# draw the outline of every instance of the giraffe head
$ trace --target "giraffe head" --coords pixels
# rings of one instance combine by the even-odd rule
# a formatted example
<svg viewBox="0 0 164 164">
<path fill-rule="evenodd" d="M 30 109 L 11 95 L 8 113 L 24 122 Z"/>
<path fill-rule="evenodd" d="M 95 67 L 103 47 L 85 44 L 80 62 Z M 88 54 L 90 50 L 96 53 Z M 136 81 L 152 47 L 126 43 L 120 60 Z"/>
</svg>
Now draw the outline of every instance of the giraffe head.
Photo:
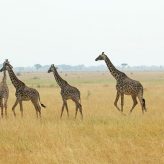
<svg viewBox="0 0 164 164">
<path fill-rule="evenodd" d="M 55 64 L 52 64 L 49 69 L 48 72 L 48 73 L 53 72 L 58 68 L 53 65 Z"/>
<path fill-rule="evenodd" d="M 10 65 L 10 64 L 7 58 L 3 64 L 3 66 L 0 70 L 0 72 L 10 69 L 14 68 Z"/>
<path fill-rule="evenodd" d="M 106 58 L 106 56 L 104 52 L 103 52 L 94 60 L 96 61 L 101 60 L 105 60 Z"/>
</svg>

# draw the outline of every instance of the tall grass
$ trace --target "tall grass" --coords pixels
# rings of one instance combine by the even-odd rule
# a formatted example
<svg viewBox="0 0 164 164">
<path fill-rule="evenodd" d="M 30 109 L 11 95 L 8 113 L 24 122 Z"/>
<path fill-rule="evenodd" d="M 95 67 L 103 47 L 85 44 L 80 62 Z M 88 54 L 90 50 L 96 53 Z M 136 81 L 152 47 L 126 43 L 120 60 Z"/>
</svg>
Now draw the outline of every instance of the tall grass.
<svg viewBox="0 0 164 164">
<path fill-rule="evenodd" d="M 36 163 L 43 164 L 47 163 L 72 164 L 90 164 L 92 163 L 97 164 L 104 163 L 102 164 L 114 163 L 118 164 L 123 163 L 130 164 L 147 163 L 151 164 L 158 163 L 164 163 L 164 95 L 164 84 L 161 78 L 162 73 L 134 73 L 132 78 L 134 78 L 141 81 L 145 89 L 145 96 L 148 112 L 143 115 L 142 114 L 140 105 L 138 104 L 131 115 L 129 117 L 128 113 L 132 105 L 131 97 L 125 95 L 125 102 L 124 111 L 127 115 L 123 116 L 117 111 L 113 104 L 116 94 L 115 87 L 115 83 L 111 76 L 101 76 L 104 82 L 96 83 L 96 78 L 100 80 L 100 74 L 77 74 L 81 80 L 79 83 L 73 80 L 76 79 L 76 75 L 69 73 L 67 77 L 63 77 L 70 81 L 74 83 L 72 84 L 81 90 L 84 119 L 82 122 L 79 113 L 76 120 L 74 119 L 75 109 L 74 102 L 68 101 L 68 105 L 70 114 L 70 118 L 67 118 L 66 111 L 64 111 L 63 118 L 60 120 L 60 113 L 62 104 L 62 100 L 60 94 L 60 89 L 56 87 L 48 87 L 51 84 L 56 84 L 52 76 L 46 74 L 40 78 L 36 80 L 36 86 L 40 84 L 41 87 L 36 89 L 40 92 L 41 100 L 47 107 L 46 109 L 42 109 L 42 119 L 36 119 L 35 111 L 34 108 L 30 102 L 23 102 L 24 110 L 24 116 L 21 120 L 19 105 L 16 109 L 17 117 L 14 118 L 11 108 L 15 100 L 14 89 L 12 85 L 10 85 L 10 96 L 8 106 L 8 119 L 0 119 L 0 163 L 8 164 L 27 163 L 31 164 Z M 18 78 L 25 80 L 29 86 L 31 85 L 30 80 L 28 82 L 28 76 L 33 77 L 33 75 L 23 75 Z M 45 85 L 43 82 L 45 77 L 47 79 Z M 152 81 L 146 79 L 152 79 L 153 77 L 157 77 Z M 84 83 L 85 79 L 89 81 L 89 83 Z M 43 78 L 42 84 L 39 83 Z M 74 79 L 71 81 L 71 75 Z M 108 84 L 108 80 L 112 80 Z M 47 87 L 42 87 L 43 84 Z"/>
</svg>

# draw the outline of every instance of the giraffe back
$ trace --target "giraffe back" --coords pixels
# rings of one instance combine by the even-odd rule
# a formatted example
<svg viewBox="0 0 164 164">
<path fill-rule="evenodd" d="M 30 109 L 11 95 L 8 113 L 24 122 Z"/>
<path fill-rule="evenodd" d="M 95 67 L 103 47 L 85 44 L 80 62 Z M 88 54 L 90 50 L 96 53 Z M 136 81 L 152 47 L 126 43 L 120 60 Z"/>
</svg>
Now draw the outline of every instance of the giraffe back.
<svg viewBox="0 0 164 164">
<path fill-rule="evenodd" d="M 26 101 L 31 100 L 38 99 L 39 95 L 39 93 L 36 89 L 25 86 L 24 87 L 20 87 L 20 88 L 16 90 L 16 97 L 20 100 Z"/>
<path fill-rule="evenodd" d="M 121 93 L 123 93 L 127 95 L 137 95 L 141 92 L 143 92 L 143 88 L 142 84 L 138 81 L 131 79 L 129 77 L 125 77 L 127 78 L 124 78 L 120 80 L 117 81 L 116 89 Z"/>
<path fill-rule="evenodd" d="M 77 88 L 72 86 L 68 84 L 69 85 L 67 85 L 61 89 L 61 94 L 64 99 L 73 99 L 80 100 L 80 92 Z"/>
</svg>

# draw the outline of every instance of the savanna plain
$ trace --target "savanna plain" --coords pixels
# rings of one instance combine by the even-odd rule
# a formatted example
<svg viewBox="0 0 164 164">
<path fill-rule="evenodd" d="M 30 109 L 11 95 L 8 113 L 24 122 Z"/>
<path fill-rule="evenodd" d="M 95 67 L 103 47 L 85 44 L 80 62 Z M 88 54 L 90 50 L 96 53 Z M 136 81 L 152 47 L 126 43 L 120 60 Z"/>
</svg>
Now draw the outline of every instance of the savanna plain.
<svg viewBox="0 0 164 164">
<path fill-rule="evenodd" d="M 19 104 L 16 108 L 17 117 L 14 118 L 11 108 L 15 101 L 15 89 L 11 83 L 9 77 L 7 76 L 8 85 L 10 90 L 10 94 L 8 104 L 8 119 L 0 118 L 0 163 L 5 164 L 56 164 L 123 164 L 142 164 L 146 163 L 151 164 L 160 164 L 164 163 L 164 72 L 126 72 L 128 76 L 141 82 L 144 87 L 144 97 L 146 101 L 147 111 L 144 115 L 142 114 L 140 104 L 136 106 L 131 115 L 129 115 L 129 111 L 132 105 L 132 100 L 130 96 L 125 96 L 124 112 L 126 116 L 121 115 L 114 106 L 114 102 L 116 94 L 115 86 L 116 82 L 109 72 L 64 72 L 60 73 L 62 77 L 68 81 L 72 85 L 78 88 L 81 92 L 81 98 L 83 109 L 84 118 L 82 122 L 79 112 L 76 120 L 74 119 L 75 109 L 74 103 L 69 99 L 68 103 L 70 115 L 69 119 L 64 111 L 62 120 L 60 117 L 62 102 L 60 91 L 52 74 L 39 73 L 24 73 L 18 74 L 19 79 L 25 82 L 28 86 L 36 88 L 40 94 L 41 100 L 47 107 L 46 109 L 42 108 L 42 118 L 37 120 L 34 108 L 30 102 L 23 102 L 24 112 L 24 116 L 22 119 L 20 115 Z M 0 76 L 1 80 L 3 75 L 1 72 Z M 118 104 L 120 105 L 120 100 Z"/>
</svg>

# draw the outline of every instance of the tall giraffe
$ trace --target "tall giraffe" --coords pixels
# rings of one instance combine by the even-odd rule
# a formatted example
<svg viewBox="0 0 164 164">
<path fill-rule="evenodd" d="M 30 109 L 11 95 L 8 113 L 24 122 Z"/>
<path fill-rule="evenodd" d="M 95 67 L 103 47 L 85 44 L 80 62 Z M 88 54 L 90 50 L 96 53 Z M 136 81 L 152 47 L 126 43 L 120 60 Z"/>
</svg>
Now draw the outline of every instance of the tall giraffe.
<svg viewBox="0 0 164 164">
<path fill-rule="evenodd" d="M 2 72 L 4 73 L 2 81 L 0 84 L 0 101 L 1 113 L 2 119 L 3 117 L 3 110 L 5 107 L 5 115 L 7 118 L 7 104 L 9 95 L 9 91 L 6 80 L 6 71 Z"/>
<path fill-rule="evenodd" d="M 67 100 L 70 99 L 74 101 L 76 105 L 76 107 L 75 118 L 76 118 L 78 110 L 78 108 L 81 114 L 81 118 L 83 119 L 82 106 L 80 102 L 80 91 L 76 88 L 70 85 L 63 79 L 62 79 L 60 75 L 58 74 L 57 69 L 54 65 L 53 63 L 49 68 L 48 73 L 53 72 L 54 76 L 56 80 L 56 82 L 57 82 L 61 89 L 61 94 L 63 102 L 62 108 L 61 111 L 61 116 L 60 116 L 61 118 L 64 110 L 65 107 L 66 109 L 68 118 L 69 116 L 68 108 L 67 104 Z"/>
<path fill-rule="evenodd" d="M 3 66 L 0 70 L 0 72 L 5 71 L 7 70 L 9 74 L 11 81 L 14 86 L 16 90 L 15 96 L 16 94 L 16 99 L 15 103 L 12 108 L 12 110 L 14 114 L 14 116 L 16 116 L 15 109 L 15 108 L 19 102 L 21 114 L 22 118 L 23 116 L 23 108 L 22 101 L 27 101 L 31 100 L 31 101 L 33 104 L 35 108 L 37 117 L 38 117 L 38 113 L 39 113 L 39 117 L 41 117 L 41 111 L 41 106 L 43 107 L 45 108 L 45 105 L 42 104 L 40 102 L 40 97 L 39 92 L 35 89 L 29 87 L 24 84 L 26 83 L 24 83 L 18 79 L 12 69 L 13 68 L 10 64 L 8 60 L 5 60 L 4 64 L 3 62 Z M 40 104 L 42 105 L 40 106 Z"/>
<path fill-rule="evenodd" d="M 116 98 L 114 104 L 119 111 L 120 111 L 120 109 L 117 105 L 120 95 L 121 97 L 121 112 L 123 112 L 124 98 L 124 94 L 127 95 L 131 95 L 133 101 L 133 105 L 130 111 L 130 113 L 132 112 L 134 108 L 137 104 L 137 96 L 139 100 L 142 108 L 142 112 L 146 111 L 145 99 L 143 97 L 143 88 L 142 84 L 138 81 L 131 79 L 124 73 L 116 69 L 115 67 L 107 56 L 103 51 L 102 54 L 98 56 L 95 60 L 96 61 L 100 60 L 104 60 L 108 68 L 112 75 L 116 80 L 117 82 L 116 87 L 117 93 Z"/>
</svg>

